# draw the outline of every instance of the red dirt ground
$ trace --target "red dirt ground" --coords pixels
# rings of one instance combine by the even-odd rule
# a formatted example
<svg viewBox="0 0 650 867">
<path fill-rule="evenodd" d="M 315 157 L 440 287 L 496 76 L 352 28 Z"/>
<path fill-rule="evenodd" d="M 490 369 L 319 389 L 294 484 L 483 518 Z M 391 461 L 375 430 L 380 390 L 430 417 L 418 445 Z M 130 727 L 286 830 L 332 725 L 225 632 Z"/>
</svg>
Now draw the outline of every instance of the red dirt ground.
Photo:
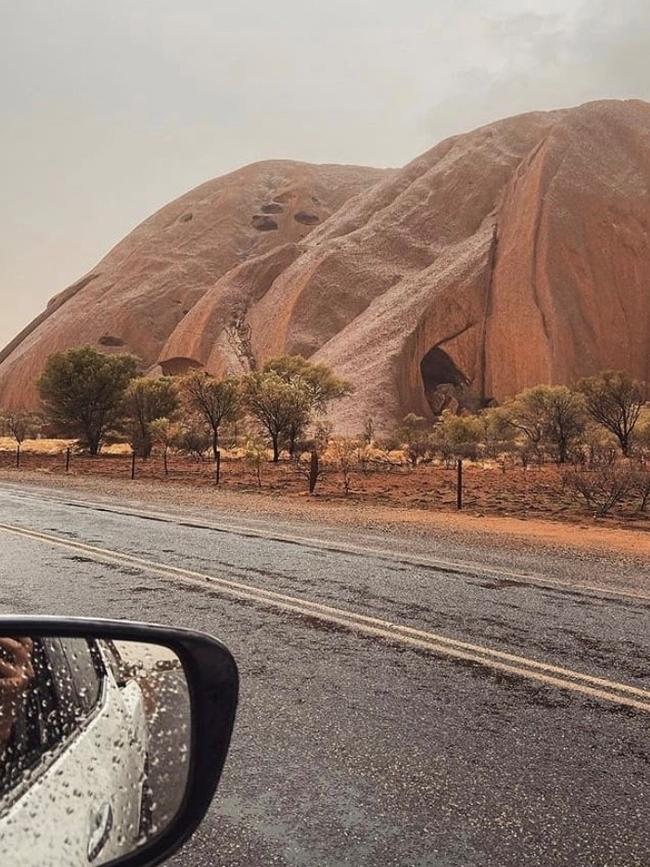
<svg viewBox="0 0 650 867">
<path fill-rule="evenodd" d="M 466 464 L 463 470 L 463 510 L 473 514 L 543 519 L 574 523 L 591 523 L 593 518 L 584 505 L 562 490 L 561 475 L 555 466 L 509 470 Z M 327 467 L 317 487 L 315 499 L 322 502 L 348 501 L 391 508 L 431 511 L 456 510 L 456 470 L 439 466 L 421 465 L 415 468 L 399 467 L 353 471 L 349 496 L 343 493 L 341 473 Z M 286 460 L 278 464 L 264 463 L 261 470 L 262 485 L 259 489 L 255 470 L 239 459 L 222 459 L 220 487 L 221 491 L 236 491 L 288 497 L 306 496 L 307 482 L 303 474 Z M 169 475 L 165 478 L 161 459 L 156 456 L 146 461 L 136 460 L 137 479 L 192 486 L 215 487 L 214 465 L 209 460 L 199 461 L 173 454 L 169 459 Z M 96 476 L 128 480 L 131 472 L 131 458 L 127 455 L 106 455 L 95 458 L 72 454 L 69 476 Z M 608 526 L 639 530 L 650 530 L 650 516 L 638 511 L 633 501 L 619 505 L 614 513 L 598 521 Z M 51 476 L 65 475 L 65 455 L 24 452 L 21 457 L 21 468 Z M 0 468 L 15 467 L 15 453 L 0 450 Z"/>
</svg>

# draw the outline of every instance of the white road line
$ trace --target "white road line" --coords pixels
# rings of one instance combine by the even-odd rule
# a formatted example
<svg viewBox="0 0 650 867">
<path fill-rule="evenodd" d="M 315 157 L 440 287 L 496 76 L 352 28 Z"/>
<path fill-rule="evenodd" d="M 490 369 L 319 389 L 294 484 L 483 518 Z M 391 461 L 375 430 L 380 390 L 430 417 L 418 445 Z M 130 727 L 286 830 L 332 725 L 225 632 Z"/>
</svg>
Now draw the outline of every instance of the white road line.
<svg viewBox="0 0 650 867">
<path fill-rule="evenodd" d="M 306 599 L 207 574 L 168 565 L 136 556 L 75 541 L 14 525 L 0 524 L 1 531 L 83 554 L 97 561 L 135 567 L 166 578 L 210 587 L 227 596 L 252 601 L 337 625 L 354 632 L 359 632 L 428 651 L 440 655 L 467 661 L 545 684 L 650 713 L 650 691 L 630 685 L 597 677 L 484 646 L 461 641 L 354 612 L 325 605 Z"/>
</svg>

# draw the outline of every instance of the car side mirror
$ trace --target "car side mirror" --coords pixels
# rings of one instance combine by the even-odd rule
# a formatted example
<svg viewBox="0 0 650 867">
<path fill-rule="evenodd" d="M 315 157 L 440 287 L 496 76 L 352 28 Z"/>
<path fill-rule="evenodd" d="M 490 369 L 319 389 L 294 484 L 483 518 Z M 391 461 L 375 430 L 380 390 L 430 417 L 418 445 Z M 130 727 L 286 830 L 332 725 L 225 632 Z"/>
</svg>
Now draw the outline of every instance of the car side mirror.
<svg viewBox="0 0 650 867">
<path fill-rule="evenodd" d="M 0 863 L 30 867 L 51 864 L 143 867 L 162 863 L 194 832 L 210 804 L 223 768 L 233 727 L 238 695 L 238 669 L 228 649 L 216 639 L 197 632 L 131 622 L 47 617 L 0 617 Z"/>
</svg>

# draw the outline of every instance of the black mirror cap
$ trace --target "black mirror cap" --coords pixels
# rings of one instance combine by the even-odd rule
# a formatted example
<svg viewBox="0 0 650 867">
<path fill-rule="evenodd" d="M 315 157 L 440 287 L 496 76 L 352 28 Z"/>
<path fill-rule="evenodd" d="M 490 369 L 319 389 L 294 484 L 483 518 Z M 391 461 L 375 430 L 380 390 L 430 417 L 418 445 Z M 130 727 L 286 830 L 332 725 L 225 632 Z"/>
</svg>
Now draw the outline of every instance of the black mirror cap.
<svg viewBox="0 0 650 867">
<path fill-rule="evenodd" d="M 166 646 L 176 653 L 184 667 L 189 690 L 191 710 L 191 750 L 185 795 L 176 816 L 162 833 L 132 853 L 107 863 L 104 867 L 153 867 L 167 859 L 193 834 L 209 807 L 219 782 L 227 754 L 234 724 L 238 698 L 239 677 L 234 657 L 223 643 L 207 634 L 187 629 L 130 621 L 69 617 L 0 616 L 0 635 L 27 635 L 39 637 L 82 637 L 95 639 L 149 642 Z"/>
</svg>

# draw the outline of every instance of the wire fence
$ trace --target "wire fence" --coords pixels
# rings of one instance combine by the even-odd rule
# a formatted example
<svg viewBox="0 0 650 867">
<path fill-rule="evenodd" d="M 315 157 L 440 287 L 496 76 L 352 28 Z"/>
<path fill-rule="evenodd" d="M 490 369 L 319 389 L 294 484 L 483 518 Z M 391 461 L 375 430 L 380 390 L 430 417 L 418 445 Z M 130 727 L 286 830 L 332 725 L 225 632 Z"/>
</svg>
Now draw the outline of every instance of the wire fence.
<svg viewBox="0 0 650 867">
<path fill-rule="evenodd" d="M 520 467 L 508 471 L 463 461 L 453 465 L 431 464 L 379 466 L 356 463 L 345 484 L 342 472 L 333 464 L 323 464 L 316 488 L 316 497 L 361 499 L 378 506 L 462 510 L 480 514 L 499 514 L 520 517 L 533 516 L 580 520 L 585 517 L 585 507 L 564 487 L 561 471 L 554 465 L 524 469 Z M 135 458 L 128 452 L 117 454 L 103 453 L 95 458 L 70 448 L 54 452 L 0 449 L 0 469 L 21 473 L 31 471 L 47 476 L 66 477 L 99 477 L 130 482 L 172 483 L 195 487 L 254 492 L 262 490 L 275 495 L 307 495 L 309 488 L 307 467 L 285 458 L 276 464 L 265 460 L 258 467 L 237 456 L 222 451 L 219 471 L 210 457 L 199 459 L 169 450 L 166 462 L 162 455 L 156 453 L 146 460 Z M 637 498 L 628 495 L 617 508 L 617 515 L 626 521 L 645 526 L 649 521 L 648 512 L 639 512 Z"/>
</svg>

